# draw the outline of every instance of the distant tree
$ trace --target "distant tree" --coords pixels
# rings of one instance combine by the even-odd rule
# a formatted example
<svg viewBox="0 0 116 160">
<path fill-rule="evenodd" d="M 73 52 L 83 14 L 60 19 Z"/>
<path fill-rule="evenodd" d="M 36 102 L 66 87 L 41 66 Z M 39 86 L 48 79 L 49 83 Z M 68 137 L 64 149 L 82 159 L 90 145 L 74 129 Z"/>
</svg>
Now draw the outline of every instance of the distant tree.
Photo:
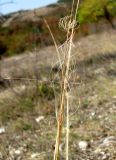
<svg viewBox="0 0 116 160">
<path fill-rule="evenodd" d="M 80 8 L 78 12 L 78 16 L 80 23 L 86 22 L 89 21 L 96 21 L 101 17 L 103 17 L 107 19 L 113 28 L 115 28 L 115 27 L 112 20 L 112 16 L 116 16 L 116 0 L 80 0 L 80 5 L 79 9 Z M 73 1 L 74 0 L 58 0 L 58 3 L 61 3 L 62 2 L 71 4 Z M 76 4 L 77 0 L 76 0 L 74 1 Z"/>
<path fill-rule="evenodd" d="M 64 2 L 65 3 L 72 3 L 74 1 L 72 0 L 58 0 L 58 3 Z M 80 2 L 81 2 L 85 0 L 80 0 Z M 78 0 L 75 0 L 75 4 L 77 1 Z"/>
<path fill-rule="evenodd" d="M 64 2 L 65 3 L 72 3 L 74 1 L 72 0 L 58 0 L 58 3 Z"/>
<path fill-rule="evenodd" d="M 103 6 L 104 13 L 104 17 L 108 20 L 112 27 L 113 28 L 115 29 L 115 25 L 113 24 L 112 17 L 107 7 L 108 6 Z"/>
<path fill-rule="evenodd" d="M 5 53 L 7 49 L 7 48 L 3 41 L 0 40 L 0 61 L 2 57 Z"/>
<path fill-rule="evenodd" d="M 101 18 L 103 17 L 107 19 L 114 29 L 114 27 L 112 19 L 113 16 L 116 16 L 116 0 L 85 0 L 81 3 L 78 14 L 78 18 L 80 22 L 80 23 L 84 23 L 88 22 L 97 21 Z"/>
</svg>

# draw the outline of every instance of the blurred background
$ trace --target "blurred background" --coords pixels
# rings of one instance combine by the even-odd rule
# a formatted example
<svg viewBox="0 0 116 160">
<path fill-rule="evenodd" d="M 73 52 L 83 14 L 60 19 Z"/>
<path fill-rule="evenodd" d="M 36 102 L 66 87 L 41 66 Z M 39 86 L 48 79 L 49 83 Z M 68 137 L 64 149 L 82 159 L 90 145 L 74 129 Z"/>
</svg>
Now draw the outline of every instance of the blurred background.
<svg viewBox="0 0 116 160">
<path fill-rule="evenodd" d="M 52 32 L 59 50 L 61 59 L 63 62 L 63 53 L 67 51 L 69 46 L 66 40 L 66 33 L 63 29 L 59 27 L 59 20 L 64 17 L 70 15 L 73 0 L 11 0 L 0 0 L 0 160 L 49 160 L 53 159 L 54 146 L 55 142 L 57 123 L 56 118 L 56 114 L 60 104 L 60 86 L 61 70 L 54 44 L 46 24 L 45 25 L 45 18 Z M 72 160 L 116 160 L 116 0 L 80 0 L 79 8 L 76 16 L 76 20 L 80 27 L 75 27 L 75 32 L 72 47 L 72 54 L 69 74 L 70 74 L 69 80 L 70 108 L 69 112 L 70 118 L 69 159 Z M 61 160 L 65 160 L 65 123 L 64 121 L 63 132 L 60 148 L 61 154 Z M 76 8 L 76 0 L 73 7 Z"/>
</svg>

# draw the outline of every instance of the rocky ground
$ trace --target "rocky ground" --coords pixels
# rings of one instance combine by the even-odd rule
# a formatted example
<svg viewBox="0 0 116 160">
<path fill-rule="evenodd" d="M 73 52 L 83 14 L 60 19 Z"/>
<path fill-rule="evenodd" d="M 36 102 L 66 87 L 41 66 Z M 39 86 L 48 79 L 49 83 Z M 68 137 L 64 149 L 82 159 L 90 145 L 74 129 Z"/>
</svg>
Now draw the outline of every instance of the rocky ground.
<svg viewBox="0 0 116 160">
<path fill-rule="evenodd" d="M 75 80 L 75 84 L 71 84 L 70 97 L 70 149 L 69 160 L 116 160 L 116 35 L 116 30 L 110 30 L 99 34 L 94 34 L 80 39 L 74 44 L 72 61 L 71 62 L 71 80 Z M 53 159 L 56 129 L 55 104 L 58 106 L 57 92 L 55 99 L 50 88 L 39 88 L 39 94 L 36 103 L 35 102 L 32 95 L 36 85 L 41 81 L 43 82 L 50 81 L 51 77 L 60 78 L 58 73 L 56 77 L 56 70 L 50 69 L 58 65 L 55 49 L 54 47 L 47 47 L 36 53 L 26 53 L 23 55 L 2 60 L 0 63 L 2 76 L 8 80 L 13 78 L 13 80 L 1 83 L 0 92 L 0 160 L 48 160 Z M 62 142 L 60 146 L 61 156 L 61 160 L 65 159 L 65 124 L 64 122 Z M 39 72 L 39 77 L 37 83 L 32 83 L 37 76 Z M 28 78 L 32 81 L 27 80 Z"/>
</svg>

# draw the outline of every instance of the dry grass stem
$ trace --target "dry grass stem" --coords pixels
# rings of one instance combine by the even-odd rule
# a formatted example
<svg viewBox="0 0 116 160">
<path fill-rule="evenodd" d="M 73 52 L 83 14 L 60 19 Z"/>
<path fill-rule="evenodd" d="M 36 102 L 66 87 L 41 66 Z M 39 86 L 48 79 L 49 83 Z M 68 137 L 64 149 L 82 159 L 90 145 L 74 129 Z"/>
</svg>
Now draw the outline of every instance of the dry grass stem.
<svg viewBox="0 0 116 160">
<path fill-rule="evenodd" d="M 62 130 L 64 118 L 64 111 L 66 106 L 66 160 L 70 159 L 69 158 L 69 104 L 70 106 L 69 101 L 70 101 L 68 93 L 69 81 L 68 83 L 69 77 L 70 63 L 72 50 L 72 46 L 74 34 L 74 30 L 77 25 L 76 19 L 77 11 L 79 3 L 79 0 L 78 0 L 77 5 L 77 6 L 74 18 L 73 18 L 72 14 L 74 9 L 73 7 L 74 5 L 74 1 L 73 1 L 71 13 L 71 16 L 67 16 L 63 18 L 59 21 L 59 24 L 60 28 L 64 29 L 67 33 L 67 39 L 65 45 L 64 43 L 64 47 L 66 44 L 66 50 L 61 49 L 64 54 L 64 58 L 61 70 L 61 95 L 60 106 L 57 124 L 57 132 L 56 143 L 55 147 L 54 160 L 58 160 L 60 159 L 59 146 L 61 142 L 62 134 Z M 67 44 L 67 43 L 69 43 L 68 47 Z"/>
<path fill-rule="evenodd" d="M 60 154 L 59 147 L 61 142 L 62 136 L 62 127 L 63 127 L 65 108 L 66 110 L 66 160 L 70 159 L 69 158 L 69 117 L 70 99 L 69 92 L 71 88 L 69 80 L 70 78 L 70 63 L 72 55 L 73 40 L 74 34 L 74 29 L 78 27 L 78 23 L 76 19 L 78 7 L 79 5 L 79 0 L 77 1 L 76 10 L 74 10 L 74 7 L 75 1 L 73 0 L 71 12 L 70 16 L 66 16 L 66 17 L 60 19 L 59 23 L 59 27 L 63 30 L 66 31 L 66 35 L 67 37 L 66 41 L 59 47 L 58 46 L 53 35 L 48 23 L 47 22 L 45 18 L 44 21 L 50 33 L 55 46 L 58 58 L 58 60 L 60 64 L 60 71 L 61 69 L 60 76 L 60 85 L 61 89 L 60 98 L 60 106 L 58 111 L 56 107 L 57 126 L 57 131 L 55 149 L 54 156 L 54 160 L 59 160 L 60 158 Z M 74 11 L 75 13 L 73 17 L 73 15 Z"/>
</svg>

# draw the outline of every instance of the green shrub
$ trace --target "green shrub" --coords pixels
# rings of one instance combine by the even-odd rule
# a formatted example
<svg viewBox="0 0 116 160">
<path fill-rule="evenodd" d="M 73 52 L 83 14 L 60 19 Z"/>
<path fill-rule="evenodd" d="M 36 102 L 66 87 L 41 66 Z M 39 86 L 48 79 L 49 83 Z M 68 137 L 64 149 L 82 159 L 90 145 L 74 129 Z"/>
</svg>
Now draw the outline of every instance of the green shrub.
<svg viewBox="0 0 116 160">
<path fill-rule="evenodd" d="M 46 84 L 41 84 L 38 88 L 39 96 L 45 98 L 47 98 L 49 100 L 53 99 L 55 95 L 54 96 L 54 91 L 53 87 L 50 86 Z"/>
<path fill-rule="evenodd" d="M 86 0 L 82 2 L 79 9 L 77 17 L 80 23 L 94 22 L 99 20 L 101 17 L 105 17 L 105 14 L 104 7 L 108 9 L 107 10 L 111 16 L 116 16 L 116 1 L 114 0 Z"/>
<path fill-rule="evenodd" d="M 24 119 L 18 118 L 17 119 L 14 123 L 12 127 L 13 132 L 14 131 L 19 131 L 17 132 L 22 131 L 26 131 L 34 129 L 33 128 L 32 124 L 28 122 L 27 121 L 26 119 L 26 123 Z"/>
</svg>

